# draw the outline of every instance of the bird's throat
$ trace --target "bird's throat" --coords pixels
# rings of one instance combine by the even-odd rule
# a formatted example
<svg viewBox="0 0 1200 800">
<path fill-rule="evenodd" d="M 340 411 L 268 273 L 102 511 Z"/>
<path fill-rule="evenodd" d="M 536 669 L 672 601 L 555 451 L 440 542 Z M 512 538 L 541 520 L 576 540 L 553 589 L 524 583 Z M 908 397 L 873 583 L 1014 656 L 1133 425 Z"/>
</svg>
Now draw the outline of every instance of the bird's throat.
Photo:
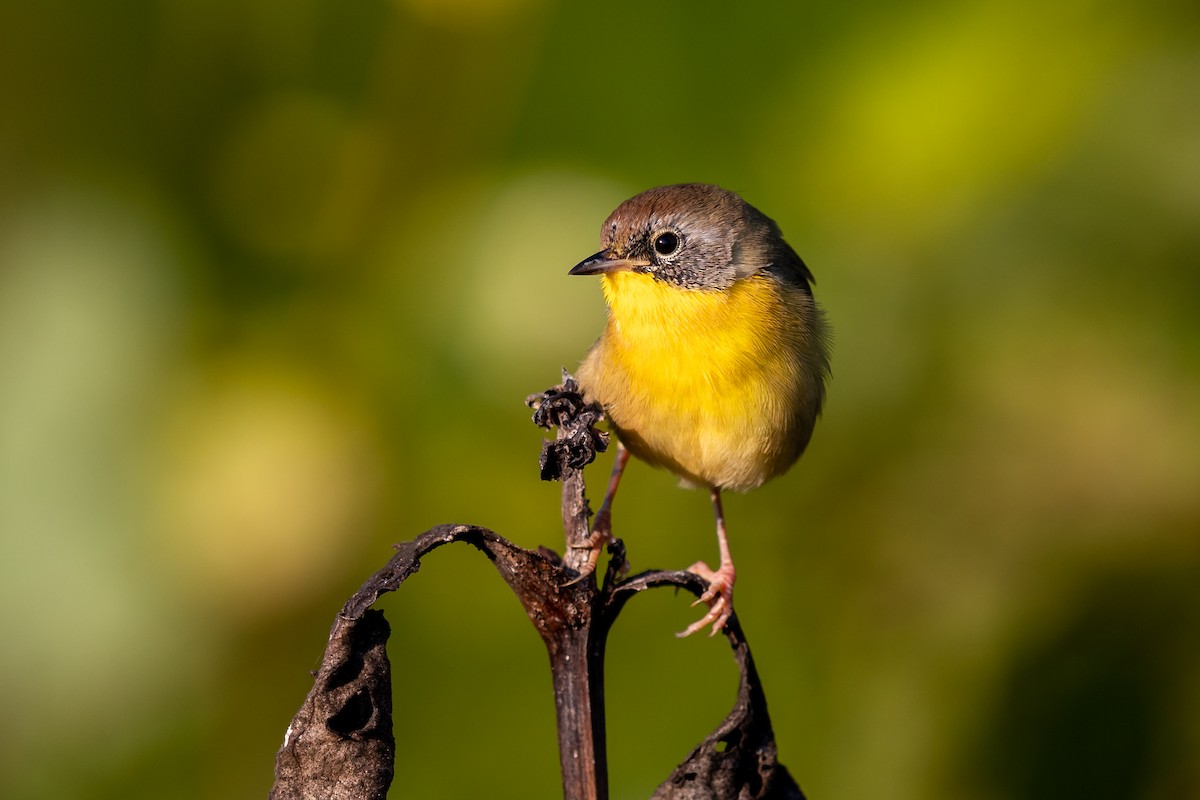
<svg viewBox="0 0 1200 800">
<path fill-rule="evenodd" d="M 739 281 L 729 288 L 721 290 L 688 289 L 654 279 L 649 275 L 630 272 L 617 272 L 602 277 L 604 295 L 609 307 L 609 334 L 620 340 L 623 345 L 636 348 L 644 354 L 669 351 L 696 356 L 704 354 L 714 358 L 726 354 L 751 357 L 770 344 L 768 334 L 779 320 L 781 300 L 773 282 L 767 277 L 757 276 Z"/>
</svg>

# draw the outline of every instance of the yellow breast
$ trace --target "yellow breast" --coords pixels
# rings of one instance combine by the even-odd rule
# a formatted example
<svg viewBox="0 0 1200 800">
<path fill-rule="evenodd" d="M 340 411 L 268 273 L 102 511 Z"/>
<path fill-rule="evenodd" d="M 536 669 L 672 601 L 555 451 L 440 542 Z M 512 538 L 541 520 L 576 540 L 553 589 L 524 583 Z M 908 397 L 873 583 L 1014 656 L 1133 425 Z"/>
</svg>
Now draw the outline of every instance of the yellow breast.
<svg viewBox="0 0 1200 800">
<path fill-rule="evenodd" d="M 808 442 L 821 402 L 821 377 L 816 347 L 816 312 L 809 294 L 761 274 L 739 281 L 727 290 L 686 290 L 639 273 L 615 272 L 601 278 L 610 313 L 607 327 L 578 370 L 578 380 L 588 395 L 602 404 L 622 441 L 638 458 L 666 467 L 691 483 L 733 490 L 751 489 L 788 469 Z"/>
</svg>

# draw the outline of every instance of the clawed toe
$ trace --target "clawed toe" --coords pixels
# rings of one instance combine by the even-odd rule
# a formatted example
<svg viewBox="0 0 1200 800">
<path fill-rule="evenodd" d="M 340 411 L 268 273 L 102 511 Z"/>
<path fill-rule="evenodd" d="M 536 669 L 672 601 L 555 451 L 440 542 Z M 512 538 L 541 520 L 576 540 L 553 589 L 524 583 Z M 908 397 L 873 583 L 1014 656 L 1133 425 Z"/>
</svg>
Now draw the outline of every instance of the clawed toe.
<svg viewBox="0 0 1200 800">
<path fill-rule="evenodd" d="M 594 529 L 587 539 L 582 544 L 572 545 L 571 550 L 587 551 L 587 559 L 577 568 L 579 575 L 562 585 L 565 587 L 572 586 L 586 579 L 595 573 L 599 557 L 605 546 L 613 539 L 608 529 L 605 527 Z"/>
<path fill-rule="evenodd" d="M 732 614 L 732 592 L 735 573 L 731 563 L 725 564 L 718 570 L 714 571 L 703 562 L 696 562 L 688 571 L 708 581 L 708 587 L 692 605 L 693 607 L 702 603 L 709 605 L 709 611 L 704 617 L 689 626 L 677 635 L 681 638 L 691 635 L 711 624 L 710 637 L 722 631 Z"/>
</svg>

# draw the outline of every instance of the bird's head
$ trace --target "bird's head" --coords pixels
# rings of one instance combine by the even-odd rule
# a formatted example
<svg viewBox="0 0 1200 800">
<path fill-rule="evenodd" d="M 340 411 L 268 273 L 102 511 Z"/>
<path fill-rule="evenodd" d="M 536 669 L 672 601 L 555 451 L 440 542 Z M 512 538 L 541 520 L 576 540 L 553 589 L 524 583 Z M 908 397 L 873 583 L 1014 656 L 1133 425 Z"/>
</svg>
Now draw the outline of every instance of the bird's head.
<svg viewBox="0 0 1200 800">
<path fill-rule="evenodd" d="M 808 285 L 811 276 L 801 260 L 786 243 L 774 222 L 734 193 L 715 186 L 703 184 L 681 184 L 650 189 L 622 203 L 606 220 L 601 231 L 602 250 L 573 267 L 569 275 L 592 275 L 628 271 L 648 275 L 656 280 L 688 290 L 725 290 L 739 280 L 764 271 Z"/>
</svg>

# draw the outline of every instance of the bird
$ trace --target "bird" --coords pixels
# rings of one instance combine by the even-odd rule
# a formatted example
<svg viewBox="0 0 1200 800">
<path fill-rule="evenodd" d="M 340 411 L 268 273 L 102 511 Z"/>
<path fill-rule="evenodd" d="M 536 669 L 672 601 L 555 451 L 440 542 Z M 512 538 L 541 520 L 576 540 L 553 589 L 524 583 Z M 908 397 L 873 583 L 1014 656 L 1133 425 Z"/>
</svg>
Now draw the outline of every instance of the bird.
<svg viewBox="0 0 1200 800">
<path fill-rule="evenodd" d="M 707 614 L 677 635 L 684 637 L 712 625 L 711 637 L 723 629 L 732 615 L 735 574 L 720 493 L 749 491 L 786 472 L 806 449 L 823 404 L 830 371 L 830 338 L 824 312 L 813 299 L 813 274 L 784 238 L 775 222 L 733 192 L 701 182 L 655 187 L 622 202 L 602 224 L 601 250 L 570 269 L 569 275 L 599 276 L 607 309 L 606 327 L 579 365 L 575 376 L 585 398 L 600 405 L 618 441 L 610 482 L 584 547 L 591 549 L 580 576 L 593 574 L 601 549 L 612 539 L 612 502 L 630 456 L 674 473 L 685 487 L 708 489 L 715 517 L 720 561 L 716 570 L 699 560 L 687 569 L 709 583 L 695 603 L 709 606 Z"/>
</svg>

